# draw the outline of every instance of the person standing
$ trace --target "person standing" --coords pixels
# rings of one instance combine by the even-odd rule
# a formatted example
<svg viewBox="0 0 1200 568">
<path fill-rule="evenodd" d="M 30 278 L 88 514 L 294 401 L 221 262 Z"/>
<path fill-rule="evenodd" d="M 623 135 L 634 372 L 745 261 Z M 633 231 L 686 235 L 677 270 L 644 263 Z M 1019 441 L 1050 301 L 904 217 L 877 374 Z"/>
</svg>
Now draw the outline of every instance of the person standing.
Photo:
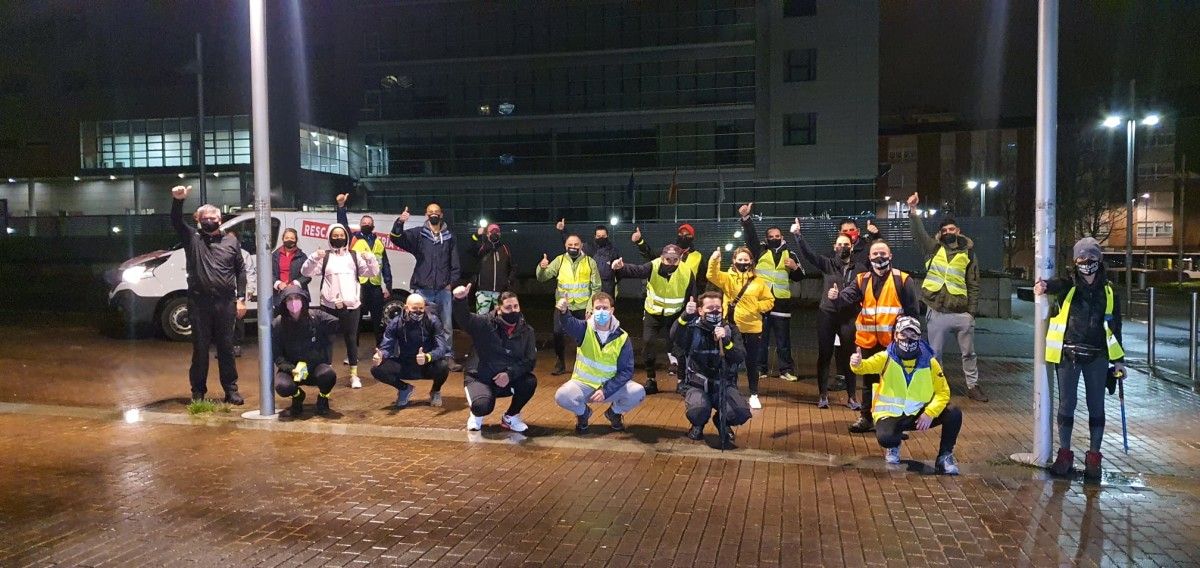
<svg viewBox="0 0 1200 568">
<path fill-rule="evenodd" d="M 644 307 L 642 342 L 642 355 L 646 377 L 645 394 L 654 394 L 658 392 L 656 377 L 656 361 L 660 344 L 668 343 L 671 326 L 683 309 L 687 299 L 694 296 L 697 288 L 695 277 L 689 268 L 680 269 L 682 250 L 676 245 L 670 244 L 663 247 L 660 257 L 642 265 L 625 265 L 623 259 L 619 258 L 612 265 L 615 274 L 620 278 L 638 278 L 647 280 Z"/>
<path fill-rule="evenodd" d="M 538 387 L 534 371 L 537 350 L 535 331 L 524 321 L 518 296 L 510 291 L 502 292 L 497 307 L 489 314 L 473 314 L 468 311 L 465 301 L 470 292 L 469 285 L 453 290 L 455 323 L 472 337 L 475 356 L 470 358 L 464 375 L 465 389 L 469 411 L 467 426 L 468 431 L 478 431 L 482 429 L 485 417 L 493 412 L 497 398 L 511 397 L 511 401 L 501 420 L 501 426 L 519 433 L 529 429 L 520 416 L 522 410 L 531 399 Z"/>
<path fill-rule="evenodd" d="M 855 344 L 868 357 L 886 349 L 893 341 L 895 324 L 900 316 L 907 315 L 915 317 L 918 313 L 918 295 L 908 274 L 891 267 L 892 254 L 889 245 L 881 240 L 875 240 L 869 250 L 872 271 L 857 274 L 853 283 L 840 291 L 837 284 L 827 292 L 827 297 L 838 308 L 858 304 L 860 308 L 855 324 Z M 875 430 L 872 415 L 872 387 L 880 378 L 874 373 L 862 376 L 862 406 L 860 419 L 849 426 L 851 433 L 863 433 Z"/>
<path fill-rule="evenodd" d="M 940 356 L 948 336 L 955 335 L 959 346 L 968 397 L 979 402 L 987 402 L 988 398 L 980 387 L 976 353 L 974 349 L 975 314 L 978 310 L 978 301 L 980 290 L 978 267 L 973 250 L 973 241 L 961 233 L 954 219 L 947 217 L 942 220 L 936 239 L 929 236 L 917 211 L 920 202 L 918 193 L 913 193 L 907 201 L 914 238 L 926 257 L 926 276 L 921 287 L 922 301 L 927 306 L 926 325 L 930 346 Z"/>
<path fill-rule="evenodd" d="M 775 225 L 766 230 L 766 241 L 760 241 L 751 215 L 753 202 L 738 207 L 746 245 L 757 262 L 755 272 L 768 286 L 775 299 L 773 308 L 763 316 L 762 334 L 754 347 L 749 346 L 751 341 L 747 339 L 747 350 L 750 360 L 759 366 L 758 374 L 767 375 L 769 368 L 770 337 L 774 336 L 779 377 L 787 381 L 794 382 L 799 380 L 793 372 L 794 364 L 791 353 L 791 326 L 793 305 L 791 283 L 803 279 L 804 274 L 796 254 L 788 249 L 781 229 Z M 755 399 L 751 396 L 751 408 L 755 407 Z M 739 327 L 745 339 L 746 329 Z"/>
<path fill-rule="evenodd" d="M 706 290 L 707 286 L 706 278 L 707 270 L 703 265 L 704 257 L 695 244 L 696 232 L 693 226 L 688 223 L 682 223 L 677 229 L 677 236 L 674 245 L 680 249 L 680 260 L 679 264 L 692 274 L 694 281 L 694 289 L 697 294 Z M 645 241 L 639 227 L 635 227 L 635 231 L 631 236 L 631 240 L 646 261 L 653 261 L 657 256 Z M 668 374 L 676 377 L 678 366 L 678 354 L 672 348 L 667 351 L 668 363 Z M 663 330 L 663 340 L 667 341 L 666 337 L 669 333 L 669 328 Z"/>
<path fill-rule="evenodd" d="M 1124 355 L 1121 333 L 1122 329 L 1121 302 L 1108 282 L 1099 244 L 1094 238 L 1085 237 L 1073 245 L 1074 270 L 1071 277 L 1037 282 L 1034 288 L 1035 295 L 1054 294 L 1059 296 L 1061 306 L 1058 314 L 1050 319 L 1046 339 L 1045 360 L 1056 365 L 1058 396 L 1057 421 L 1060 447 L 1050 472 L 1063 477 L 1072 472 L 1074 460 L 1071 444 L 1079 381 L 1082 374 L 1089 420 L 1089 449 L 1085 456 L 1085 478 L 1096 481 L 1101 475 L 1102 455 L 1100 451 L 1105 427 L 1104 391 L 1111 367 L 1114 376 L 1125 377 Z"/>
<path fill-rule="evenodd" d="M 358 330 L 361 314 L 360 278 L 378 275 L 379 271 L 375 256 L 369 251 L 352 252 L 348 249 L 349 232 L 342 224 L 333 224 L 328 231 L 329 250 L 319 249 L 305 261 L 301 268 L 301 273 L 309 278 L 321 276 L 320 295 L 321 307 L 341 321 L 341 331 L 347 354 L 346 361 L 350 368 L 351 388 L 361 388 L 362 384 L 358 372 Z"/>
<path fill-rule="evenodd" d="M 586 322 L 570 315 L 568 299 L 560 298 L 556 307 L 561 324 L 578 346 L 572 377 L 556 391 L 555 400 L 559 406 L 571 412 L 576 418 L 576 432 L 581 435 L 587 432 L 592 412 L 588 404 L 610 403 L 610 407 L 604 414 L 614 431 L 625 430 L 623 416 L 644 401 L 646 393 L 642 386 L 632 381 L 634 362 L 632 346 L 628 341 L 629 336 L 621 327 L 616 317 L 612 297 L 599 291 L 591 299 L 592 314 Z"/>
<path fill-rule="evenodd" d="M 194 218 L 199 230 L 183 221 L 183 204 L 192 186 L 174 186 L 172 190 L 173 201 L 170 216 L 172 225 L 181 241 L 185 254 L 187 274 L 188 312 L 192 327 L 193 350 L 189 376 L 192 401 L 203 400 L 207 392 L 208 356 L 210 345 L 216 346 L 220 382 L 224 391 L 224 403 L 243 405 L 245 401 L 238 391 L 238 376 L 233 353 L 234 322 L 245 316 L 246 270 L 241 248 L 237 238 L 220 230 L 221 211 L 211 204 L 203 204 L 196 210 Z"/>
<path fill-rule="evenodd" d="M 708 262 L 707 279 L 723 293 L 726 300 L 725 313 L 737 328 L 746 354 L 746 367 L 750 396 L 748 402 L 750 409 L 761 409 L 762 405 L 758 394 L 759 370 L 756 359 L 752 354 L 758 353 L 762 345 L 765 315 L 770 312 L 776 301 L 769 286 L 756 272 L 753 262 L 753 255 L 749 247 L 740 247 L 734 251 L 733 262 L 728 272 L 722 272 L 720 267 L 722 256 L 720 249 L 715 249 Z"/>
<path fill-rule="evenodd" d="M 855 374 L 850 371 L 849 360 L 855 346 L 855 323 L 861 306 L 854 304 L 838 307 L 827 296 L 820 299 L 817 317 L 817 335 L 818 345 L 817 378 L 819 395 L 818 408 L 829 409 L 828 394 L 830 363 L 836 360 L 837 373 L 845 380 L 847 396 L 846 405 L 852 410 L 862 410 L 855 394 Z M 801 255 L 823 274 L 823 289 L 850 287 L 861 270 L 852 259 L 852 240 L 844 234 L 838 234 L 834 242 L 832 255 L 818 255 L 808 245 L 801 232 L 800 220 L 796 218 L 791 228 Z"/>
<path fill-rule="evenodd" d="M 869 256 L 870 248 L 872 243 L 883 238 L 879 228 L 868 218 L 866 224 L 866 233 L 861 235 L 856 221 L 846 217 L 839 222 L 839 234 L 847 236 L 851 242 L 851 260 L 860 272 L 871 272 L 871 264 Z"/>
<path fill-rule="evenodd" d="M 285 228 L 282 233 L 282 246 L 272 252 L 272 273 L 276 278 L 272 288 L 276 292 L 275 299 L 276 307 L 283 298 L 278 294 L 289 286 L 294 285 L 306 290 L 312 278 L 302 275 L 301 269 L 308 256 L 298 246 L 298 234 L 295 228 Z"/>
<path fill-rule="evenodd" d="M 536 277 L 539 282 L 545 282 L 556 279 L 555 300 L 566 298 L 572 317 L 581 320 L 585 318 L 586 309 L 593 294 L 600 291 L 601 285 L 598 267 L 595 260 L 582 252 L 582 240 L 576 235 L 570 235 L 564 243 L 565 253 L 558 256 L 552 261 L 544 254 L 536 272 Z M 559 321 L 556 317 L 553 337 L 555 354 L 557 359 L 552 375 L 557 376 L 565 374 L 565 333 Z"/>
<path fill-rule="evenodd" d="M 372 377 L 397 389 L 397 398 L 393 407 L 400 409 L 407 406 L 415 389 L 407 380 L 424 379 L 432 381 L 429 403 L 432 408 L 444 405 L 440 391 L 450 372 L 449 363 L 446 357 L 447 347 L 439 318 L 428 313 L 425 299 L 415 292 L 407 297 L 403 313 L 389 322 L 384 334 L 384 340 L 372 359 Z"/>
<path fill-rule="evenodd" d="M 609 238 L 609 232 L 607 227 L 603 225 L 597 225 L 594 230 L 593 241 L 583 243 L 583 253 L 595 260 L 600 272 L 601 290 L 615 298 L 618 281 L 611 267 L 612 262 L 621 256 L 619 252 Z M 566 223 L 565 218 L 557 222 L 556 226 L 565 241 L 570 236 L 566 231 Z"/>
<path fill-rule="evenodd" d="M 676 347 L 683 355 L 681 380 L 684 384 L 685 414 L 691 425 L 686 437 L 695 440 L 703 440 L 703 430 L 710 418 L 717 427 L 721 447 L 731 447 L 734 440 L 733 427 L 746 423 L 751 417 L 750 405 L 736 387 L 738 365 L 746 361 L 746 350 L 741 343 L 741 333 L 723 317 L 722 296 L 719 292 L 704 292 L 697 302 L 689 301 L 682 316 L 672 326 L 671 337 Z M 710 261 L 709 270 L 711 275 L 713 265 Z"/>
<path fill-rule="evenodd" d="M 359 229 L 351 233 L 350 251 L 358 253 L 368 252 L 374 256 L 380 268 L 379 274 L 368 277 L 360 277 L 362 305 L 370 315 L 376 347 L 381 342 L 384 325 L 384 305 L 391 296 L 392 282 L 392 275 L 383 237 L 375 233 L 376 228 L 373 217 L 369 215 L 364 215 L 360 218 Z M 338 194 L 336 198 L 337 206 L 337 222 L 348 228 L 349 226 L 346 204 L 349 194 Z"/>
<path fill-rule="evenodd" d="M 499 297 L 504 293 L 515 289 L 516 271 L 509 248 L 502 240 L 500 225 L 492 223 L 485 228 L 480 227 L 472 237 L 472 253 L 479 262 L 479 272 L 476 278 L 475 293 L 476 313 L 482 315 L 491 314 L 500 303 Z"/>
<path fill-rule="evenodd" d="M 329 413 L 329 398 L 336 382 L 336 373 L 331 366 L 331 336 L 340 330 L 340 323 L 337 318 L 321 310 L 309 311 L 310 298 L 306 290 L 299 285 L 289 284 L 278 295 L 280 301 L 276 309 L 278 313 L 272 321 L 272 340 L 276 369 L 274 380 L 274 390 L 278 396 L 292 399 L 289 415 L 294 418 L 301 415 L 306 395 L 301 385 L 316 386 L 319 392 L 315 410 L 317 416 Z"/>
<path fill-rule="evenodd" d="M 391 233 L 392 243 L 410 252 L 415 258 L 415 266 L 410 282 L 413 289 L 427 300 L 435 304 L 439 319 L 443 325 L 444 340 L 447 345 L 446 357 L 451 360 L 450 367 L 453 372 L 462 371 L 462 366 L 454 361 L 452 326 L 452 304 L 451 289 L 461 278 L 460 258 L 455 239 L 446 222 L 442 208 L 436 203 L 429 203 L 425 209 L 426 222 L 422 226 L 404 230 L 404 225 L 410 217 L 409 208 L 405 208 L 394 223 Z"/>
</svg>

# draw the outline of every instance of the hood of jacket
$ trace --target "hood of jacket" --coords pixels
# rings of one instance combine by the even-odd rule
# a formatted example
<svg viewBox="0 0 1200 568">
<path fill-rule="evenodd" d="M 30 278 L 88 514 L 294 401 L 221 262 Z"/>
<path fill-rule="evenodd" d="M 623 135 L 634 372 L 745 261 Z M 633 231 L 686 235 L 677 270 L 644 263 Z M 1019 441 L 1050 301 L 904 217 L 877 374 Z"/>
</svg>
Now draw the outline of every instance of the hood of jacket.
<svg viewBox="0 0 1200 568">
<path fill-rule="evenodd" d="M 286 286 L 279 294 L 279 298 L 274 311 L 276 315 L 282 316 L 285 320 L 291 318 L 286 306 L 286 301 L 289 296 L 297 295 L 303 299 L 303 306 L 301 312 L 301 318 L 307 315 L 311 299 L 309 292 L 306 288 L 294 284 Z"/>
</svg>

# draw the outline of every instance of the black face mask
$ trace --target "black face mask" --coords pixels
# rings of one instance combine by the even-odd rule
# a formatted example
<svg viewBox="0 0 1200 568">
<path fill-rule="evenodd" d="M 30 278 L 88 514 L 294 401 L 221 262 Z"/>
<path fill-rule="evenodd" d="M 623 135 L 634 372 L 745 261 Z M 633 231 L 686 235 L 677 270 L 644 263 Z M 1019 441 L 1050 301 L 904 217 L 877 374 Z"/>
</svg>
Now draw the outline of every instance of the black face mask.
<svg viewBox="0 0 1200 568">
<path fill-rule="evenodd" d="M 371 235 L 374 233 L 375 227 L 371 225 L 360 226 L 360 231 L 365 235 Z"/>
<path fill-rule="evenodd" d="M 410 325 L 415 324 L 421 321 L 424 317 L 424 312 L 411 312 L 405 311 L 403 316 L 405 323 Z"/>
<path fill-rule="evenodd" d="M 940 240 L 943 245 L 950 246 L 956 244 L 958 240 L 958 236 L 954 234 L 945 233 L 940 236 Z"/>
<path fill-rule="evenodd" d="M 579 249 L 569 249 L 568 248 L 567 253 L 572 259 L 576 259 L 580 256 L 581 252 Z"/>
<path fill-rule="evenodd" d="M 678 265 L 673 265 L 661 264 L 659 268 L 659 274 L 665 278 L 669 277 L 678 269 Z"/>
<path fill-rule="evenodd" d="M 676 244 L 681 248 L 685 249 L 690 249 L 693 243 L 694 238 L 690 236 L 678 236 Z"/>
<path fill-rule="evenodd" d="M 439 215 L 432 215 L 428 217 L 429 224 L 436 226 L 440 225 L 442 221 L 442 217 Z"/>
<path fill-rule="evenodd" d="M 737 271 L 742 272 L 747 272 L 750 268 L 750 263 L 735 263 L 734 266 Z"/>
<path fill-rule="evenodd" d="M 596 246 L 602 248 L 608 246 L 609 242 L 609 238 L 595 238 L 594 242 Z"/>
<path fill-rule="evenodd" d="M 501 313 L 500 318 L 506 323 L 510 325 L 515 325 L 522 320 L 522 314 L 519 312 L 512 312 L 510 313 Z"/>
<path fill-rule="evenodd" d="M 344 248 L 347 244 L 347 239 L 343 238 L 331 238 L 329 241 L 331 247 L 335 248 Z"/>
<path fill-rule="evenodd" d="M 493 243 L 499 243 L 501 238 L 499 234 L 492 234 L 488 236 L 489 241 Z"/>
<path fill-rule="evenodd" d="M 296 241 L 284 241 L 284 247 L 287 249 L 294 249 L 296 246 Z"/>
<path fill-rule="evenodd" d="M 782 239 L 768 239 L 766 242 L 768 248 L 775 249 L 781 247 L 783 243 Z"/>
<path fill-rule="evenodd" d="M 843 259 L 847 259 L 851 256 L 852 252 L 851 247 L 836 247 L 835 252 L 839 258 Z"/>
<path fill-rule="evenodd" d="M 713 326 L 719 324 L 722 320 L 722 314 L 719 312 L 708 312 L 704 314 L 704 322 Z"/>
<path fill-rule="evenodd" d="M 210 234 L 216 231 L 219 227 L 219 223 L 207 220 L 200 222 L 200 230 L 206 234 Z"/>
</svg>

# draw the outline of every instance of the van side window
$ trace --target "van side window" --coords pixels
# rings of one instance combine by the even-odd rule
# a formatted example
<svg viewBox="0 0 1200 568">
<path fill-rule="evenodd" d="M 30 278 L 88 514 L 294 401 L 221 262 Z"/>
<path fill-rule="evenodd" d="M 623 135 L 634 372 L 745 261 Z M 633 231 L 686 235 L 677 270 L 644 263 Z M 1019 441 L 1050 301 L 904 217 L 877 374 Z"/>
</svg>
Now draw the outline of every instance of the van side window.
<svg viewBox="0 0 1200 568">
<path fill-rule="evenodd" d="M 235 234 L 238 238 L 242 249 L 254 255 L 255 237 L 256 233 L 255 228 L 255 224 L 253 219 L 248 219 L 227 229 L 227 231 Z M 273 250 L 277 241 L 280 230 L 281 223 L 277 218 L 271 218 L 271 237 L 269 249 Z"/>
</svg>

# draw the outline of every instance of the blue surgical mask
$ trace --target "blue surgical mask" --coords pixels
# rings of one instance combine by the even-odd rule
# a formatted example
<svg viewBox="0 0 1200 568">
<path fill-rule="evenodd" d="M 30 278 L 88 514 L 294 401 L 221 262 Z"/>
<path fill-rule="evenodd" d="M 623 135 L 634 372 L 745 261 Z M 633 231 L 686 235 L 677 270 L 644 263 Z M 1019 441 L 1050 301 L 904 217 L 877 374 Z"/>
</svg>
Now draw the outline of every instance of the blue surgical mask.
<svg viewBox="0 0 1200 568">
<path fill-rule="evenodd" d="M 593 314 L 593 320 L 595 324 L 600 326 L 604 326 L 608 325 L 611 320 L 612 316 L 611 312 L 607 310 L 596 310 Z"/>
</svg>

